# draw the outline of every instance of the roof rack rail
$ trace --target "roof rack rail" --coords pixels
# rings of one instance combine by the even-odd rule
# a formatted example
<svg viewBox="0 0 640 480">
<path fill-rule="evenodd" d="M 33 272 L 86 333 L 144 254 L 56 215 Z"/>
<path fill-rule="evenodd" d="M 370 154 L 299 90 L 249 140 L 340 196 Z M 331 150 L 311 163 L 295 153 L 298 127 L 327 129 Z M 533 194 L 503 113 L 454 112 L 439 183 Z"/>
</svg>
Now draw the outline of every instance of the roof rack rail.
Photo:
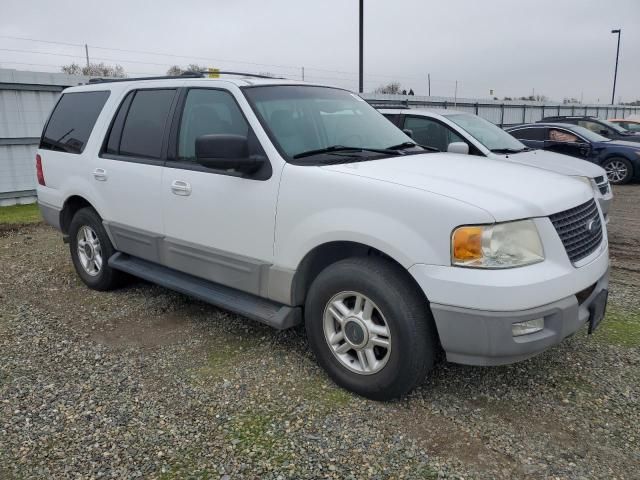
<svg viewBox="0 0 640 480">
<path fill-rule="evenodd" d="M 205 78 L 208 74 L 213 73 L 227 75 L 235 75 L 255 78 L 274 79 L 285 79 L 282 77 L 275 77 L 266 75 L 229 71 L 219 71 L 215 72 L 203 71 L 186 71 L 179 75 L 172 76 L 168 75 L 164 76 L 139 77 L 129 78 L 104 78 L 98 77 L 89 79 L 88 83 L 92 84 L 99 83 L 109 83 L 116 82 L 135 81 L 156 80 L 169 79 L 198 78 Z"/>
</svg>

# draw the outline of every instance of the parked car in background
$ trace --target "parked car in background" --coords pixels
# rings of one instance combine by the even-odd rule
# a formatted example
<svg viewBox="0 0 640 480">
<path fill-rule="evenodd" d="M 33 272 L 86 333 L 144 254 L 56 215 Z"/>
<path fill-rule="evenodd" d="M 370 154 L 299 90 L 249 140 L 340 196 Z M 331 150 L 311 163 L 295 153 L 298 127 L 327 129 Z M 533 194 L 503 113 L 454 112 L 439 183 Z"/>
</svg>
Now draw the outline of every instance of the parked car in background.
<svg viewBox="0 0 640 480">
<path fill-rule="evenodd" d="M 463 153 L 530 166 L 574 177 L 591 186 L 606 218 L 612 199 L 612 193 L 605 170 L 597 165 L 565 155 L 533 149 L 528 147 L 494 124 L 476 115 L 459 111 L 446 109 L 432 110 L 427 109 L 381 108 L 377 109 L 398 127 L 411 135 L 418 144 L 435 148 L 442 151 L 452 151 L 458 153 Z"/>
<path fill-rule="evenodd" d="M 465 155 L 426 152 L 356 94 L 339 88 L 252 77 L 213 79 L 193 74 L 180 77 L 99 82 L 65 89 L 46 124 L 36 156 L 38 202 L 44 218 L 64 233 L 77 274 L 88 287 L 102 291 L 117 287 L 124 271 L 283 330 L 304 322 L 310 346 L 320 364 L 338 384 L 369 398 L 386 399 L 405 394 L 426 377 L 442 348 L 451 362 L 486 366 L 512 363 L 537 355 L 587 325 L 591 333 L 603 318 L 607 300 L 609 267 L 607 229 L 591 188 L 583 183 L 542 169 Z"/>
<path fill-rule="evenodd" d="M 589 116 L 552 116 L 544 118 L 536 123 L 561 123 L 577 125 L 585 128 L 606 138 L 613 140 L 621 140 L 640 143 L 640 135 L 628 131 L 620 126 L 605 120 Z"/>
<path fill-rule="evenodd" d="M 590 161 L 604 168 L 611 183 L 616 184 L 623 184 L 635 179 L 640 179 L 640 144 L 636 143 L 617 140 L 611 140 L 578 125 L 557 123 L 537 123 L 516 126 L 506 130 L 513 136 L 529 147 L 551 151 Z"/>
<path fill-rule="evenodd" d="M 627 118 L 628 119 L 609 119 L 608 121 L 619 126 L 632 133 L 640 133 L 640 120 L 635 120 Z"/>
</svg>

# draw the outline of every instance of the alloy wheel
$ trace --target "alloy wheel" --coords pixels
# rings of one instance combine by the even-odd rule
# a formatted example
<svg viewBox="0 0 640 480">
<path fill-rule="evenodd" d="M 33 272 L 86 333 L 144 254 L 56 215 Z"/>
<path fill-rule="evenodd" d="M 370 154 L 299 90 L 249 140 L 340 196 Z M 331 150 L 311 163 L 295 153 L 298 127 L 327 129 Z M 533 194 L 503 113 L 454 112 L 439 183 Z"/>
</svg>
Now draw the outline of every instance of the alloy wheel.
<svg viewBox="0 0 640 480">
<path fill-rule="evenodd" d="M 348 291 L 339 293 L 333 296 L 325 306 L 323 317 L 323 328 L 326 341 L 336 359 L 346 368 L 358 374 L 369 375 L 379 372 L 388 362 L 391 351 L 391 331 L 383 314 L 376 304 L 367 296 L 357 292 Z"/>
</svg>

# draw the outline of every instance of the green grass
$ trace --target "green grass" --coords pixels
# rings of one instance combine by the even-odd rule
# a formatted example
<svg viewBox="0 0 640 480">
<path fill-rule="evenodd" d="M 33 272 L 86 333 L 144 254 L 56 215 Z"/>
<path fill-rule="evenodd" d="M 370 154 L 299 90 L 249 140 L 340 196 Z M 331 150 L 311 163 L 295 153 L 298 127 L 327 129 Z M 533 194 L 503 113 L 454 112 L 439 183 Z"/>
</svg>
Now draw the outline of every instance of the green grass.
<svg viewBox="0 0 640 480">
<path fill-rule="evenodd" d="M 37 204 L 20 205 L 16 205 L 4 207 L 0 207 L 0 225 L 5 224 L 27 224 L 40 222 L 42 219 Z"/>
<path fill-rule="evenodd" d="M 608 343 L 612 343 L 629 347 L 640 347 L 640 313 L 625 311 L 614 308 L 608 308 L 606 315 L 598 329 L 594 334 L 595 338 L 600 338 Z"/>
</svg>

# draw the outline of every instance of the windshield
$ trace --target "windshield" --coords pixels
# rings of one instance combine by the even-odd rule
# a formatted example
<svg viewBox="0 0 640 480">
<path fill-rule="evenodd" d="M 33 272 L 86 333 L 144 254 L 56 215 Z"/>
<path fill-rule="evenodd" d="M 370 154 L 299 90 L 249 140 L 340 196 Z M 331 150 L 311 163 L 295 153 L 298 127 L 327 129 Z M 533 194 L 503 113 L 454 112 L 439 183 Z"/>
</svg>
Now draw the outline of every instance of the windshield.
<svg viewBox="0 0 640 480">
<path fill-rule="evenodd" d="M 461 113 L 447 115 L 445 117 L 459 126 L 472 136 L 489 150 L 509 150 L 518 151 L 526 149 L 525 145 L 509 134 L 492 123 L 475 115 Z"/>
<path fill-rule="evenodd" d="M 592 131 L 586 128 L 580 126 L 572 125 L 569 128 L 569 129 L 589 141 L 594 142 L 607 142 L 611 140 Z M 564 127 L 566 125 L 561 125 Z"/>
<path fill-rule="evenodd" d="M 625 134 L 628 133 L 625 129 L 618 125 L 612 122 L 607 121 L 607 120 L 600 119 L 598 120 L 601 124 L 602 123 L 619 133 Z"/>
<path fill-rule="evenodd" d="M 345 90 L 327 87 L 292 85 L 275 85 L 243 88 L 243 92 L 253 107 L 262 123 L 271 134 L 272 139 L 289 160 L 299 155 L 297 162 L 312 162 L 311 155 L 300 155 L 337 146 L 367 149 L 385 149 L 409 142 L 416 143 L 366 102 L 358 96 Z"/>
</svg>

